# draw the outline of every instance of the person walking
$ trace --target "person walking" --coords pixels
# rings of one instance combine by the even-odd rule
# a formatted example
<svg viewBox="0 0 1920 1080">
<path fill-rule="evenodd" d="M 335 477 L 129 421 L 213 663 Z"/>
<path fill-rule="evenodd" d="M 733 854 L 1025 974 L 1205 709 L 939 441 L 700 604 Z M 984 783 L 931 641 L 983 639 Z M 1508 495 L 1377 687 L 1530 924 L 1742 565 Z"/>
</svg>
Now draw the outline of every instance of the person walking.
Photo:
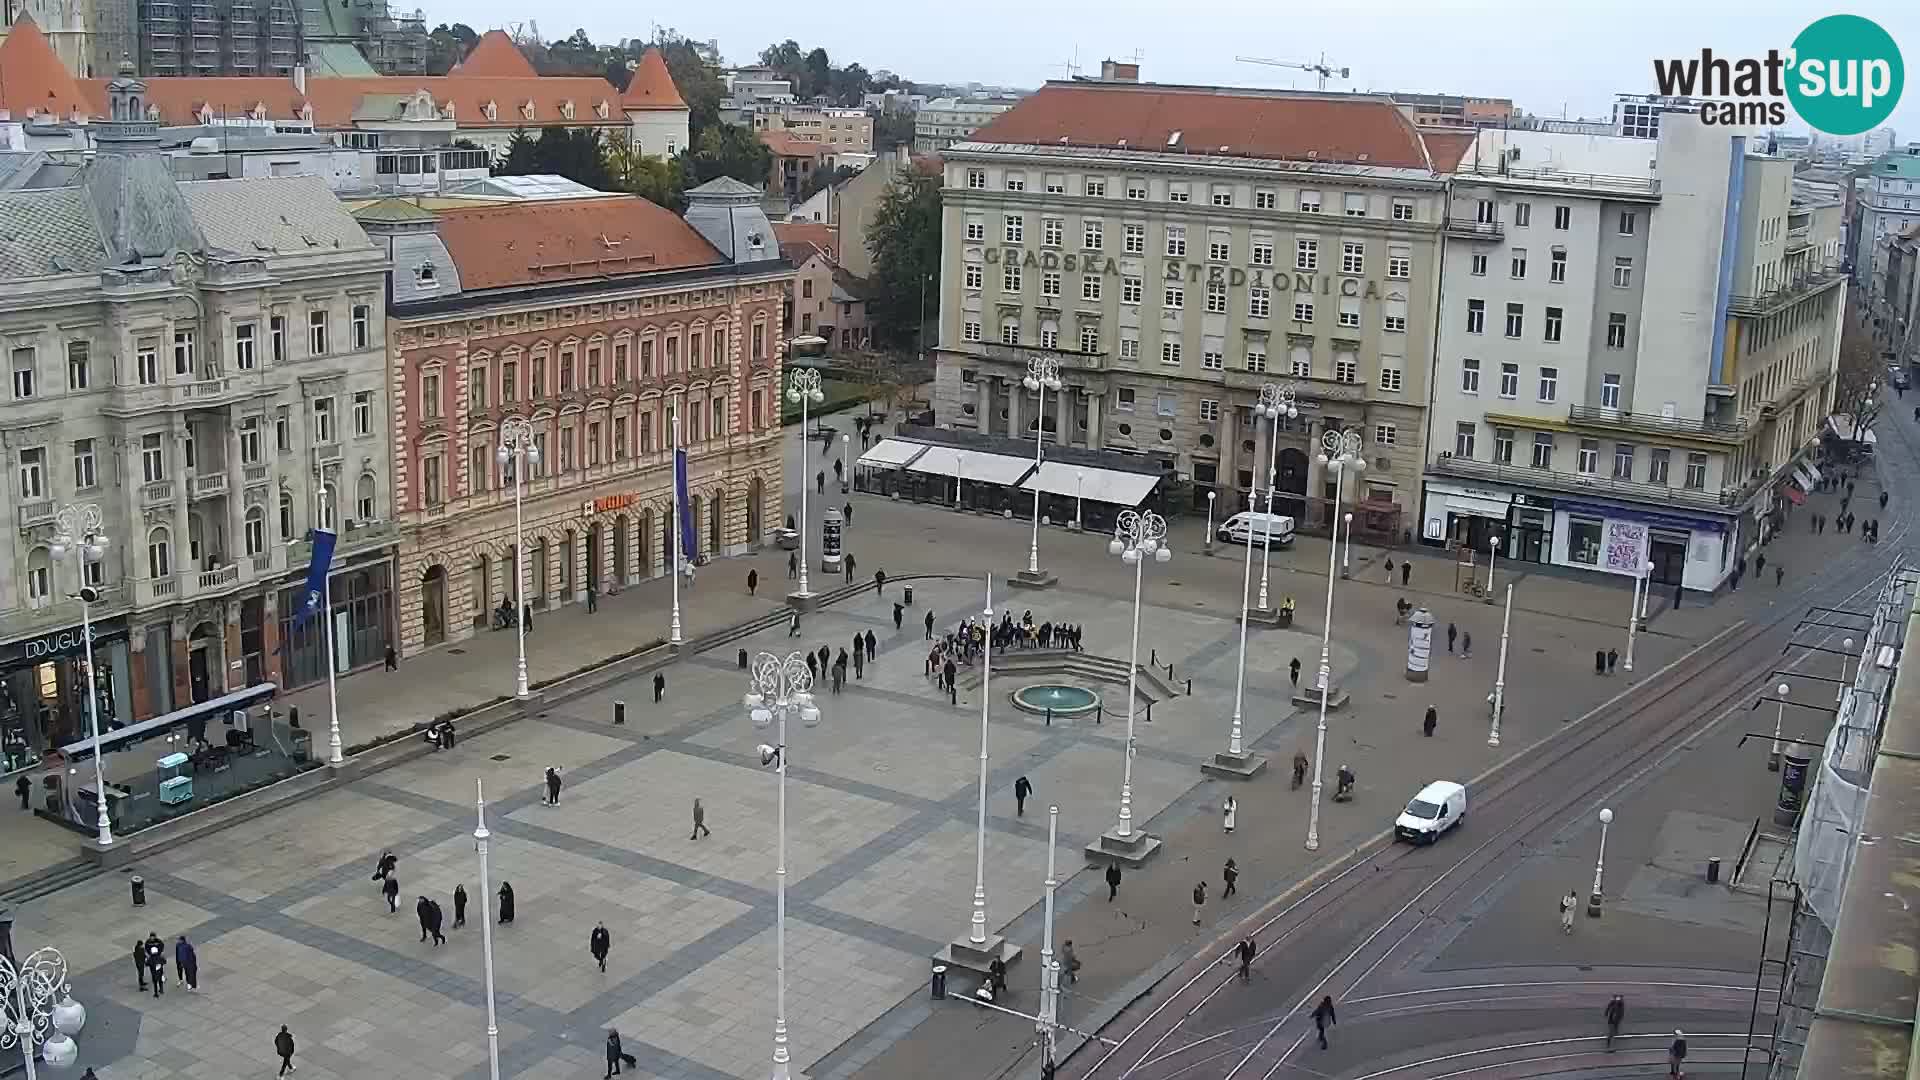
<svg viewBox="0 0 1920 1080">
<path fill-rule="evenodd" d="M 1612 1052 L 1614 1042 L 1619 1033 L 1624 1017 L 1624 996 L 1616 994 L 1610 999 L 1605 1008 L 1604 1015 L 1607 1031 L 1605 1047 L 1608 1052 Z"/>
<path fill-rule="evenodd" d="M 788 576 L 789 580 L 796 580 L 798 577 L 798 554 L 795 552 L 790 554 L 788 566 Z"/>
<path fill-rule="evenodd" d="M 870 628 L 864 635 L 868 663 L 873 663 L 877 655 L 877 638 Z"/>
<path fill-rule="evenodd" d="M 147 979 L 148 968 L 146 943 L 144 939 L 136 939 L 132 954 L 132 959 L 136 972 L 138 983 L 138 990 L 144 992 L 148 990 Z"/>
<path fill-rule="evenodd" d="M 399 889 L 397 877 L 390 876 L 385 878 L 382 887 L 382 894 L 389 906 L 389 914 L 397 913 L 397 897 Z"/>
<path fill-rule="evenodd" d="M 1391 586 L 1395 571 L 1395 562 L 1389 554 L 1384 560 L 1385 583 Z"/>
<path fill-rule="evenodd" d="M 1764 573 L 1767 562 L 1766 553 L 1762 552 L 1757 555 L 1755 562 L 1755 568 L 1757 573 Z"/>
<path fill-rule="evenodd" d="M 147 952 L 148 974 L 153 997 L 158 998 L 164 996 L 164 986 L 166 975 L 166 959 L 164 946 L 157 936 L 150 936 L 147 942 Z"/>
<path fill-rule="evenodd" d="M 530 603 L 523 604 L 522 623 L 527 633 L 532 633 L 534 629 L 534 621 L 532 608 Z"/>
<path fill-rule="evenodd" d="M 395 648 L 392 644 L 388 644 L 384 650 L 384 669 L 389 672 L 397 670 L 398 662 L 397 652 Z"/>
<path fill-rule="evenodd" d="M 464 884 L 457 884 L 453 894 L 454 915 L 453 928 L 457 929 L 464 927 L 466 920 L 465 913 L 468 899 Z"/>
<path fill-rule="evenodd" d="M 444 911 L 437 901 L 430 898 L 426 901 L 428 905 L 428 928 L 435 947 L 444 944 L 446 940 L 443 930 L 444 920 Z"/>
<path fill-rule="evenodd" d="M 1410 559 L 1403 559 L 1401 566 L 1401 581 L 1402 587 L 1406 587 L 1410 584 L 1411 564 Z"/>
<path fill-rule="evenodd" d="M 1462 657 L 1470 659 L 1472 654 L 1472 637 L 1470 631 L 1464 631 L 1462 637 L 1462 649 L 1461 653 Z"/>
<path fill-rule="evenodd" d="M 666 688 L 666 679 L 663 672 L 657 672 L 654 676 L 653 683 L 654 701 L 657 703 L 661 702 Z"/>
<path fill-rule="evenodd" d="M 186 936 L 182 934 L 178 938 L 175 945 L 175 955 L 176 971 L 180 982 L 190 992 L 198 992 L 198 979 L 197 954 Z"/>
<path fill-rule="evenodd" d="M 1425 711 L 1422 725 L 1423 735 L 1429 738 L 1433 736 L 1437 725 L 1437 709 L 1430 704 Z"/>
<path fill-rule="evenodd" d="M 935 616 L 934 611 L 930 610 L 926 612 L 924 619 L 925 631 L 925 640 L 929 641 L 933 640 L 933 629 L 935 621 Z"/>
<path fill-rule="evenodd" d="M 606 1046 L 608 1065 L 607 1079 L 620 1074 L 622 1065 L 630 1069 L 637 1067 L 637 1060 L 634 1055 L 624 1052 L 621 1036 L 617 1030 L 609 1029 Z"/>
<path fill-rule="evenodd" d="M 1322 1050 L 1328 1049 L 1328 1043 L 1326 1031 L 1328 1026 L 1338 1024 L 1333 999 L 1329 996 L 1323 996 L 1322 1001 L 1316 1006 L 1312 1014 L 1317 1030 L 1319 1045 Z"/>
<path fill-rule="evenodd" d="M 1880 508 L 1884 510 L 1887 506 L 1889 501 L 1889 493 L 1883 490 L 1878 497 L 1878 501 Z"/>
<path fill-rule="evenodd" d="M 515 914 L 514 905 L 514 893 L 509 882 L 503 881 L 497 893 L 498 921 L 500 925 L 507 925 L 513 923 Z"/>
<path fill-rule="evenodd" d="M 989 965 L 988 978 L 992 1000 L 997 1001 L 1007 994 L 1006 971 L 1006 964 L 1003 957 L 996 955 Z"/>
<path fill-rule="evenodd" d="M 757 569 L 750 569 L 747 576 L 747 585 L 750 597 L 755 596 L 757 592 L 758 576 Z"/>
<path fill-rule="evenodd" d="M 1609 676 L 1615 674 L 1618 658 L 1617 650 L 1609 648 L 1606 654 L 1606 671 Z"/>
<path fill-rule="evenodd" d="M 893 620 L 897 634 L 902 630 L 903 622 L 904 608 L 901 603 L 897 602 L 893 605 Z"/>
<path fill-rule="evenodd" d="M 1201 925 L 1204 906 L 1206 899 L 1206 882 L 1203 880 L 1196 883 L 1193 892 L 1193 900 L 1194 906 L 1192 923 L 1197 926 Z"/>
<path fill-rule="evenodd" d="M 1023 775 L 1016 780 L 1013 787 L 1013 791 L 1016 801 L 1016 815 L 1024 817 L 1024 804 L 1026 800 L 1032 793 L 1033 788 L 1029 779 Z"/>
<path fill-rule="evenodd" d="M 693 828 L 689 840 L 697 840 L 703 835 L 711 836 L 711 831 L 705 823 L 705 813 L 703 804 L 700 798 L 696 797 L 693 802 L 692 809 Z"/>
<path fill-rule="evenodd" d="M 1782 584 L 1785 572 L 1783 567 L 1776 565 L 1775 572 L 1775 577 L 1776 589 Z"/>
<path fill-rule="evenodd" d="M 1223 832 L 1228 835 L 1232 835 L 1237 823 L 1237 798 L 1230 794 L 1225 799 L 1222 806 L 1222 814 Z"/>
<path fill-rule="evenodd" d="M 819 470 L 816 474 L 816 494 L 824 494 L 825 477 L 824 470 Z"/>
<path fill-rule="evenodd" d="M 597 588 L 594 584 L 589 583 L 587 588 L 586 597 L 587 613 L 592 614 L 597 613 L 598 603 L 598 592 Z"/>
<path fill-rule="evenodd" d="M 875 571 L 874 578 L 877 598 L 882 595 L 887 578 L 884 568 Z"/>
<path fill-rule="evenodd" d="M 1115 899 L 1122 880 L 1122 871 L 1117 863 L 1110 863 L 1105 874 L 1105 880 L 1109 890 L 1109 903 Z"/>
<path fill-rule="evenodd" d="M 281 1060 L 281 1066 L 278 1075 L 282 1076 L 291 1071 L 296 1071 L 297 1067 L 293 1061 L 296 1047 L 294 1038 L 291 1034 L 288 1026 L 282 1025 L 274 1040 L 274 1050 Z"/>
<path fill-rule="evenodd" d="M 1669 1077 L 1678 1079 L 1685 1076 L 1683 1064 L 1687 1054 L 1687 1042 L 1683 1032 L 1677 1029 L 1673 1032 L 1675 1037 L 1669 1048 Z"/>
<path fill-rule="evenodd" d="M 1072 939 L 1066 939 L 1063 944 L 1059 959 L 1060 969 L 1068 984 L 1076 984 L 1078 971 L 1081 965 L 1076 954 Z"/>
<path fill-rule="evenodd" d="M 416 907 L 416 915 L 421 931 L 420 941 L 427 941 L 429 934 L 429 902 L 426 896 L 422 895 L 417 898 Z"/>
<path fill-rule="evenodd" d="M 1237 881 L 1240 874 L 1235 860 L 1229 856 L 1223 867 L 1223 879 L 1224 887 L 1220 898 L 1223 900 L 1237 893 Z"/>
<path fill-rule="evenodd" d="M 1455 624 L 1450 622 L 1447 629 L 1447 647 L 1450 654 L 1454 652 L 1455 648 L 1455 644 L 1458 634 L 1458 630 Z"/>
<path fill-rule="evenodd" d="M 1562 897 L 1559 904 L 1561 925 L 1564 934 L 1571 934 L 1574 926 L 1574 914 L 1578 904 L 1577 892 L 1570 890 L 1568 894 Z"/>
<path fill-rule="evenodd" d="M 605 974 L 607 957 L 611 948 L 610 934 L 603 922 L 599 922 L 590 934 L 589 947 L 590 953 L 597 963 L 600 972 Z"/>
<path fill-rule="evenodd" d="M 370 880 L 379 881 L 391 875 L 397 865 L 397 858 L 392 851 L 386 850 L 377 862 L 375 873 L 371 876 Z"/>
<path fill-rule="evenodd" d="M 801 621 L 799 612 L 795 611 L 790 615 L 788 637 L 791 638 L 800 636 Z"/>
<path fill-rule="evenodd" d="M 844 559 L 844 579 L 845 583 L 849 584 L 853 583 L 856 571 L 856 559 L 850 554 Z"/>
<path fill-rule="evenodd" d="M 548 767 L 545 774 L 546 795 L 542 805 L 557 806 L 562 786 L 562 779 L 558 767 Z"/>
<path fill-rule="evenodd" d="M 1250 981 L 1250 968 L 1256 954 L 1256 946 L 1251 936 L 1242 939 L 1236 948 L 1236 953 L 1239 960 L 1238 976 L 1243 982 Z"/>
<path fill-rule="evenodd" d="M 1301 662 L 1297 656 L 1289 662 L 1289 671 L 1290 679 L 1293 689 L 1297 690 L 1301 668 Z"/>
<path fill-rule="evenodd" d="M 15 792 L 20 801 L 22 811 L 31 811 L 31 801 L 32 781 L 25 775 L 21 775 L 16 779 Z"/>
</svg>

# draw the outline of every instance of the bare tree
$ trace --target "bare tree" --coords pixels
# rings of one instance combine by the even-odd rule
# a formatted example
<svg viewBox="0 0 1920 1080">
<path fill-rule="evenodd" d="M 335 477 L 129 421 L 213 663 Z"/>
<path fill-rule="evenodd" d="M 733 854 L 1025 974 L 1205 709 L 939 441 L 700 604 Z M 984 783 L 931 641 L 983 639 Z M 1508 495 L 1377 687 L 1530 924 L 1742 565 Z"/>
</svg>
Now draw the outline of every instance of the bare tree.
<svg viewBox="0 0 1920 1080">
<path fill-rule="evenodd" d="M 1837 368 L 1832 410 L 1835 415 L 1847 417 L 1851 422 L 1851 437 L 1857 443 L 1865 441 L 1863 432 L 1872 427 L 1883 406 L 1883 375 L 1870 334 L 1857 318 L 1849 317 L 1844 324 Z"/>
</svg>

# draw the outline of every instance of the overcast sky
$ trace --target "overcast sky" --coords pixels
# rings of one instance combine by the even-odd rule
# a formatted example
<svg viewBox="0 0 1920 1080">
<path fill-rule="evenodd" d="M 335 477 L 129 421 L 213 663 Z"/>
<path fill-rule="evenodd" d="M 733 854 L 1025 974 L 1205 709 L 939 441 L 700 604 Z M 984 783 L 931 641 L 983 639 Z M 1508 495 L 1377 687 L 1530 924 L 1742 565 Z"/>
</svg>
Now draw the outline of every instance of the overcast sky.
<svg viewBox="0 0 1920 1080">
<path fill-rule="evenodd" d="M 578 25 L 597 41 L 651 35 L 651 17 L 693 39 L 716 39 L 729 62 L 749 62 L 764 45 L 791 37 L 805 47 L 824 46 L 838 65 L 854 61 L 916 80 L 1030 86 L 1064 75 L 1075 55 L 1083 69 L 1096 75 L 1101 58 L 1141 55 L 1143 80 L 1313 88 L 1313 75 L 1236 62 L 1235 54 L 1311 62 L 1324 52 L 1332 66 L 1352 69 L 1348 89 L 1445 91 L 1512 98 L 1529 113 L 1608 116 L 1614 92 L 1652 92 L 1651 61 L 1656 57 L 1696 55 L 1704 45 L 1736 58 L 1785 47 L 1808 22 L 1841 11 L 1875 19 L 1902 45 L 1909 68 L 1920 62 L 1920 4 L 1910 0 L 1865 0 L 1836 8 L 1814 3 L 1645 0 L 1378 0 L 1356 5 L 1275 0 L 969 0 L 962 4 L 925 5 L 841 0 L 837 3 L 746 0 L 647 11 L 624 0 L 573 0 L 563 17 L 525 0 L 436 0 L 425 9 L 430 24 L 461 20 L 482 31 L 534 17 L 546 39 L 565 37 Z M 1909 87 L 1891 121 L 1902 141 L 1920 138 L 1920 90 Z"/>
</svg>

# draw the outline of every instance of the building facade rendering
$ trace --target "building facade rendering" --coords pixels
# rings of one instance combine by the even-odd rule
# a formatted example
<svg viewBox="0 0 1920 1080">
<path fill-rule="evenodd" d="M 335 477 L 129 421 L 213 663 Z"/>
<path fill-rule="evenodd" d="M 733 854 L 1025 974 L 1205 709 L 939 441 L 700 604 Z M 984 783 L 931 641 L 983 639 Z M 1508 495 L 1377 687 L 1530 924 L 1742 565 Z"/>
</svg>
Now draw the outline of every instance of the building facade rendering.
<svg viewBox="0 0 1920 1080">
<path fill-rule="evenodd" d="M 517 425 L 526 424 L 539 460 L 521 477 L 525 543 L 518 594 L 535 613 L 670 571 L 674 530 L 673 439 L 689 452 L 689 520 L 696 558 L 736 553 L 759 543 L 781 508 L 780 407 L 781 316 L 791 276 L 753 189 L 724 178 L 690 192 L 687 220 L 635 197 L 619 196 L 428 212 L 393 199 L 368 205 L 357 216 L 393 259 L 387 383 L 400 539 L 398 620 L 406 653 L 467 637 L 515 605 L 515 469 L 497 456 Z"/>
<path fill-rule="evenodd" d="M 1645 139 L 1501 130 L 1483 131 L 1454 174 L 1443 274 L 1426 484 L 1419 533 L 1426 541 L 1515 560 L 1635 576 L 1649 560 L 1658 584 L 1710 591 L 1724 581 L 1745 551 L 1772 528 L 1776 501 L 1806 487 L 1796 468 L 1827 418 L 1844 309 L 1839 204 L 1795 201 L 1792 161 L 1752 154 L 1746 140 L 1681 112 L 1666 112 L 1654 145 Z"/>
<path fill-rule="evenodd" d="M 1213 492 L 1226 505 L 1241 504 L 1274 468 L 1281 506 L 1311 527 L 1325 523 L 1334 481 L 1315 460 L 1322 432 L 1359 431 L 1369 466 L 1358 491 L 1348 483 L 1341 500 L 1371 506 L 1364 529 L 1398 535 L 1417 507 L 1446 188 L 1412 124 L 1389 99 L 1081 80 L 1050 84 L 946 153 L 936 412 L 941 425 L 1027 439 L 1038 424 L 1063 445 L 1150 456 L 1191 485 L 1196 508 Z M 1277 447 L 1251 413 L 1263 383 L 1292 386 L 1301 415 L 1282 426 Z M 1021 385 L 1030 358 L 1057 360 L 1066 389 L 1047 398 L 1045 416 Z"/>
<path fill-rule="evenodd" d="M 107 88 L 113 119 L 95 123 L 98 151 L 69 187 L 0 193 L 0 274 L 8 300 L 0 314 L 11 383 L 0 411 L 8 490 L 0 518 L 0 745 L 9 771 L 85 734 L 88 681 L 78 658 L 86 643 L 75 593 L 84 581 L 101 591 L 91 611 L 101 729 L 131 723 L 262 682 L 299 687 L 324 678 L 326 650 L 320 627 L 335 627 L 342 669 L 381 659 L 390 631 L 391 496 L 385 389 L 384 256 L 317 178 L 175 182 L 139 105 L 146 86 L 128 77 Z M 304 622 L 309 528 L 336 530 L 329 617 Z M 91 514 L 110 543 L 98 563 L 55 556 L 56 541 L 84 530 Z"/>
</svg>

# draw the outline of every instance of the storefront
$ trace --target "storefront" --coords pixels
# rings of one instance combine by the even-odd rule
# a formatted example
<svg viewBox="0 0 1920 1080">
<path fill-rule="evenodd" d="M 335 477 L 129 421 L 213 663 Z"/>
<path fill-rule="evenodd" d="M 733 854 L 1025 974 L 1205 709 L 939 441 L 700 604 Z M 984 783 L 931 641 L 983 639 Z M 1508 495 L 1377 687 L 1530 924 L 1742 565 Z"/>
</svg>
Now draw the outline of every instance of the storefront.
<svg viewBox="0 0 1920 1080">
<path fill-rule="evenodd" d="M 1506 534 L 1514 494 L 1497 489 L 1428 482 L 1422 524 L 1422 537 L 1430 543 L 1453 548 L 1463 547 L 1482 553 L 1488 550 L 1489 538 Z"/>
<path fill-rule="evenodd" d="M 0 772 L 11 773 L 34 766 L 48 751 L 90 735 L 85 670 L 86 637 L 79 625 L 0 645 Z M 122 728 L 133 718 L 129 680 L 128 626 L 124 617 L 93 622 L 91 627 L 96 673 L 94 684 L 99 724 L 103 732 Z"/>
<path fill-rule="evenodd" d="M 1652 562 L 1651 580 L 1657 585 L 1682 585 L 1691 590 L 1710 591 L 1720 585 L 1732 563 L 1736 537 L 1733 519 L 1696 517 L 1593 502 L 1558 499 L 1553 513 L 1556 535 L 1565 539 L 1554 545 L 1552 563 L 1630 577 L 1637 575 L 1645 563 Z"/>
<path fill-rule="evenodd" d="M 383 556 L 373 563 L 337 567 L 330 576 L 331 616 L 337 649 L 336 672 L 341 673 L 382 661 L 394 627 L 390 560 Z M 303 583 L 280 588 L 275 615 L 279 623 L 280 653 L 275 662 L 283 688 L 290 690 L 312 685 L 326 679 L 326 637 L 319 618 L 302 620 L 300 613 L 307 594 Z M 248 637 L 243 620 L 242 644 L 245 649 Z"/>
</svg>

